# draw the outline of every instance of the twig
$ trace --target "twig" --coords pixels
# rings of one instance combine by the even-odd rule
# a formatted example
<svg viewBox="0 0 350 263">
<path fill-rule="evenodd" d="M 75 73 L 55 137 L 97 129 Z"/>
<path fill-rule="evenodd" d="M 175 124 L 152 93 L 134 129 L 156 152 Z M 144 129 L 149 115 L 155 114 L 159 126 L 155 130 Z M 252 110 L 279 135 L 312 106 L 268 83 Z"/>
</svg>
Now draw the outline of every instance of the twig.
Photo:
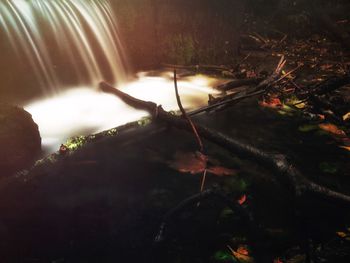
<svg viewBox="0 0 350 263">
<path fill-rule="evenodd" d="M 201 182 L 200 192 L 203 192 L 206 178 L 207 170 L 208 169 L 205 169 L 203 175 Z"/>
<path fill-rule="evenodd" d="M 190 118 L 188 116 L 181 102 L 181 99 L 179 95 L 177 82 L 177 78 L 176 69 L 174 69 L 174 81 L 175 91 L 176 95 L 177 103 L 181 112 L 182 112 L 182 116 L 187 120 L 191 127 L 198 143 L 199 145 L 199 150 L 201 154 L 203 154 L 204 148 L 203 143 L 194 124 Z M 204 191 L 203 190 L 204 185 L 206 177 L 207 170 L 205 166 L 201 182 L 201 188 L 200 192 Z M 200 203 L 196 204 L 199 206 Z M 207 165 L 207 163 L 204 164 Z"/>
<path fill-rule="evenodd" d="M 234 256 L 234 259 L 240 263 L 241 261 L 236 257 L 234 253 L 236 252 L 232 249 L 232 247 L 228 245 L 227 246 L 227 247 L 230 251 L 232 255 L 233 258 Z"/>
<path fill-rule="evenodd" d="M 273 83 L 277 83 L 289 76 L 301 67 L 301 65 L 298 65 L 297 67 L 291 70 L 282 76 Z"/>
<path fill-rule="evenodd" d="M 160 242 L 164 241 L 166 235 L 165 234 L 167 226 L 170 220 L 183 211 L 188 207 L 193 206 L 197 203 L 206 199 L 214 197 L 219 199 L 222 204 L 224 204 L 234 212 L 239 214 L 241 222 L 248 225 L 249 231 L 251 236 L 258 236 L 261 231 L 258 227 L 254 220 L 253 216 L 242 206 L 233 201 L 225 195 L 223 195 L 218 189 L 214 188 L 212 189 L 207 189 L 200 193 L 194 195 L 187 198 L 181 202 L 175 207 L 169 211 L 165 214 L 162 221 L 158 232 L 155 238 L 155 242 Z"/>
<path fill-rule="evenodd" d="M 204 149 L 202 141 L 194 124 L 191 119 L 190 119 L 186 113 L 186 112 L 182 105 L 178 90 L 177 79 L 176 69 L 174 69 L 174 81 L 175 91 L 176 95 L 177 103 L 182 114 L 182 117 L 186 119 L 190 125 L 192 129 L 198 143 L 199 147 L 199 150 L 202 154 Z"/>
</svg>

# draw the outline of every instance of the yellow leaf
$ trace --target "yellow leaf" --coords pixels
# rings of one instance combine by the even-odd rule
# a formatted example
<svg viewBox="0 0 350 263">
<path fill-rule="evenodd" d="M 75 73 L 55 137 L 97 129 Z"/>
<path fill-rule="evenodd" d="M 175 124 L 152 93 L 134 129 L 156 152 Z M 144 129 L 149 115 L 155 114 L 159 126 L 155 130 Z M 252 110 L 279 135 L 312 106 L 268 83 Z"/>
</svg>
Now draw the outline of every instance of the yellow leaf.
<svg viewBox="0 0 350 263">
<path fill-rule="evenodd" d="M 350 151 L 350 146 L 339 146 L 340 148 Z"/>
<path fill-rule="evenodd" d="M 306 104 L 302 102 L 295 104 L 294 106 L 299 109 L 304 109 L 306 106 Z"/>
<path fill-rule="evenodd" d="M 336 232 L 339 237 L 343 238 L 347 237 L 347 234 L 344 232 Z"/>
<path fill-rule="evenodd" d="M 343 120 L 346 121 L 350 120 L 350 112 L 346 113 L 343 117 Z"/>
</svg>

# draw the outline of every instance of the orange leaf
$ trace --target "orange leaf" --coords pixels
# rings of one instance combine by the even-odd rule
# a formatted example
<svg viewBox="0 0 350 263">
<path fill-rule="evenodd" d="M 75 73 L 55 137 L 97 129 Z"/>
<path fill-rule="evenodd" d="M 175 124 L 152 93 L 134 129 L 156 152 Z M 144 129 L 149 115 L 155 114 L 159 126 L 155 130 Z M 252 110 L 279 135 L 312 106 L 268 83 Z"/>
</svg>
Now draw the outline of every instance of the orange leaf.
<svg viewBox="0 0 350 263">
<path fill-rule="evenodd" d="M 346 121 L 350 120 L 350 112 L 349 112 L 343 116 L 343 120 Z"/>
<path fill-rule="evenodd" d="M 246 202 L 247 198 L 248 197 L 244 194 L 245 195 L 242 195 L 238 201 L 239 204 L 242 205 Z"/>
<path fill-rule="evenodd" d="M 253 258 L 250 257 L 249 254 L 248 250 L 244 246 L 240 246 L 237 250 L 237 252 L 233 250 L 230 246 L 227 246 L 228 248 L 231 252 L 234 257 L 243 262 L 254 262 Z"/>
<path fill-rule="evenodd" d="M 340 148 L 350 151 L 350 146 L 339 146 Z"/>
<path fill-rule="evenodd" d="M 318 114 L 319 119 L 321 120 L 325 120 L 325 116 L 322 114 Z"/>
<path fill-rule="evenodd" d="M 278 108 L 282 107 L 282 104 L 279 98 L 269 98 L 268 100 L 264 100 L 259 103 L 261 105 L 259 106 L 270 108 Z"/>
<path fill-rule="evenodd" d="M 202 173 L 206 168 L 207 159 L 203 157 L 205 156 L 203 155 L 198 155 L 192 152 L 185 153 L 183 152 L 176 152 L 175 157 L 174 155 L 174 160 L 171 164 L 170 162 L 170 167 L 183 173 L 188 173 L 195 174 Z"/>
<path fill-rule="evenodd" d="M 348 235 L 347 234 L 343 232 L 336 232 L 336 233 L 339 237 L 344 238 Z"/>
<path fill-rule="evenodd" d="M 207 167 L 209 157 L 199 152 L 193 153 L 195 152 L 176 152 L 175 157 L 174 155 L 174 160 L 169 163 L 170 167 L 178 171 L 183 173 L 187 173 L 196 174 L 203 173 L 205 169 L 212 174 L 219 176 L 227 176 L 236 175 L 237 171 L 220 166 L 219 165 Z M 212 163 L 216 160 L 211 160 Z"/>
<path fill-rule="evenodd" d="M 238 253 L 242 255 L 248 256 L 249 254 L 249 252 L 245 246 L 239 246 L 237 250 L 237 254 Z"/>
<path fill-rule="evenodd" d="M 343 130 L 339 129 L 336 125 L 328 123 L 324 124 L 319 124 L 319 128 L 332 134 L 338 136 L 342 137 L 346 136 L 346 134 Z"/>
</svg>

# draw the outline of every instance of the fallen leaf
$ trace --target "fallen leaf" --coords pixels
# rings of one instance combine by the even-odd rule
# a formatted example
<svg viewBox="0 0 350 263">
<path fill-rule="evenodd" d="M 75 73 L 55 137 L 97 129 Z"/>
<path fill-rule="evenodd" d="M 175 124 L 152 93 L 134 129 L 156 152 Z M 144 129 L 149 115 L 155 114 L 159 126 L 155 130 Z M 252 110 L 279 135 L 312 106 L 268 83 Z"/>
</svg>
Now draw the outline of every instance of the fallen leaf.
<svg viewBox="0 0 350 263">
<path fill-rule="evenodd" d="M 252 263 L 254 262 L 254 260 L 253 258 L 249 256 L 249 253 L 245 246 L 241 246 L 236 250 L 238 251 L 234 251 L 230 246 L 227 246 L 231 252 L 233 256 L 241 262 Z"/>
<path fill-rule="evenodd" d="M 197 154 L 193 152 L 176 152 L 174 158 L 174 160 L 170 163 L 170 167 L 183 173 L 187 173 L 196 174 L 201 173 L 206 169 L 207 163 L 207 159 L 202 156 Z"/>
<path fill-rule="evenodd" d="M 350 112 L 349 112 L 344 115 L 342 116 L 344 117 L 342 117 L 344 121 L 346 121 L 350 120 Z"/>
<path fill-rule="evenodd" d="M 325 123 L 323 124 L 319 124 L 319 128 L 325 131 L 334 135 L 342 137 L 346 136 L 346 134 L 343 130 L 339 129 L 336 125 L 329 123 Z"/>
<path fill-rule="evenodd" d="M 300 101 L 297 97 L 293 96 L 286 102 L 289 105 L 293 106 L 299 109 L 303 109 L 307 106 L 306 105 L 305 101 L 301 100 Z"/>
<path fill-rule="evenodd" d="M 239 204 L 242 205 L 246 202 L 247 198 L 247 197 L 245 194 L 241 196 L 238 201 Z"/>
<path fill-rule="evenodd" d="M 347 237 L 347 234 L 344 232 L 336 232 L 336 233 L 339 237 L 343 238 Z"/>
<path fill-rule="evenodd" d="M 350 146 L 339 146 L 340 148 L 350 151 Z"/>
<path fill-rule="evenodd" d="M 240 246 L 239 248 L 238 246 L 237 253 L 238 253 L 242 255 L 249 256 L 249 252 L 245 246 Z"/>
<path fill-rule="evenodd" d="M 325 116 L 322 114 L 317 114 L 320 119 L 321 120 L 325 120 Z"/>
<path fill-rule="evenodd" d="M 208 172 L 217 176 L 227 176 L 236 175 L 237 171 L 230 169 L 224 167 L 219 165 L 211 166 L 208 165 L 208 156 L 205 155 L 199 152 L 193 153 L 195 152 L 176 152 L 175 157 L 174 155 L 174 160 L 170 162 L 169 166 L 174 169 L 180 172 L 185 173 L 197 174 L 202 173 L 206 170 Z"/>
<path fill-rule="evenodd" d="M 306 107 L 306 103 L 302 102 L 298 103 L 297 102 L 294 106 L 299 109 L 304 109 Z"/>
<path fill-rule="evenodd" d="M 282 107 L 282 103 L 279 98 L 269 98 L 268 100 L 264 100 L 259 103 L 261 105 L 259 106 L 270 108 L 280 108 Z"/>
</svg>

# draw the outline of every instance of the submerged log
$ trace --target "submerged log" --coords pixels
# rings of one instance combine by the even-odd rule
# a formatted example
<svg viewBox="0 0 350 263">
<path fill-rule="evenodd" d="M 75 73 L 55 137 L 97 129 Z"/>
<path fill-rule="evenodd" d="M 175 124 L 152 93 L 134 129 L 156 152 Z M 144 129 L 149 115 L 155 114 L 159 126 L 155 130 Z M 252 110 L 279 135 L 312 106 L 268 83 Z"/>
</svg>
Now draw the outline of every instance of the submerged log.
<svg viewBox="0 0 350 263">
<path fill-rule="evenodd" d="M 268 153 L 249 144 L 244 143 L 237 139 L 232 138 L 219 132 L 210 129 L 201 125 L 196 124 L 197 131 L 201 137 L 218 145 L 232 152 L 237 153 L 255 162 L 257 162 L 266 167 L 273 169 L 278 175 L 282 176 L 282 180 L 286 180 L 293 191 L 296 197 L 300 197 L 307 192 L 322 195 L 332 199 L 345 202 L 350 204 L 350 196 L 331 190 L 312 181 L 305 177 L 295 166 L 291 164 L 286 156 L 282 154 Z M 192 128 L 186 120 L 180 117 L 174 115 L 167 112 L 161 107 L 152 102 L 148 102 L 137 99 L 117 89 L 105 82 L 101 82 L 99 86 L 102 91 L 112 94 L 117 96 L 130 106 L 148 111 L 152 116 L 154 120 L 162 121 L 174 127 L 192 132 Z"/>
</svg>

